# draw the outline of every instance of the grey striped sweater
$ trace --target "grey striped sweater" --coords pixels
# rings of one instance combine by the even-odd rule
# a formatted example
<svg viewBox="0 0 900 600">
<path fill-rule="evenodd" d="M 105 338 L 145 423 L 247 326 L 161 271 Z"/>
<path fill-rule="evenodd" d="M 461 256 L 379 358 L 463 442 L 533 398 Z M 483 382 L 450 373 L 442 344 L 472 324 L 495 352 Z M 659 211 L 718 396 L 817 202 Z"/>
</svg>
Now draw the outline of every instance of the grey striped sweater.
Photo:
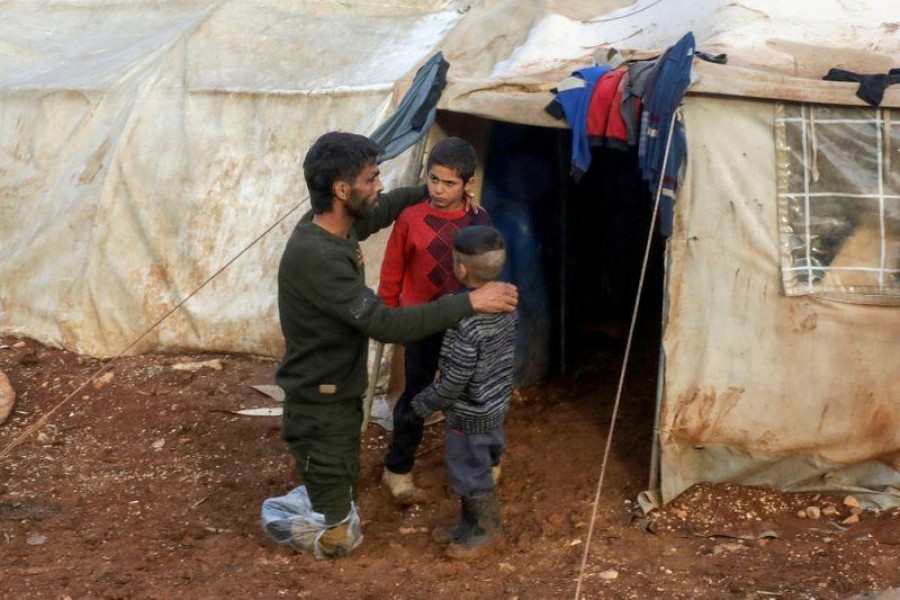
<svg viewBox="0 0 900 600">
<path fill-rule="evenodd" d="M 498 314 L 478 314 L 466 318 L 445 332 L 439 360 L 440 377 L 413 399 L 413 408 L 419 416 L 426 417 L 433 412 L 443 410 L 448 423 L 453 428 L 469 434 L 487 433 L 502 425 L 509 408 L 513 379 L 513 366 L 517 312 Z"/>
</svg>

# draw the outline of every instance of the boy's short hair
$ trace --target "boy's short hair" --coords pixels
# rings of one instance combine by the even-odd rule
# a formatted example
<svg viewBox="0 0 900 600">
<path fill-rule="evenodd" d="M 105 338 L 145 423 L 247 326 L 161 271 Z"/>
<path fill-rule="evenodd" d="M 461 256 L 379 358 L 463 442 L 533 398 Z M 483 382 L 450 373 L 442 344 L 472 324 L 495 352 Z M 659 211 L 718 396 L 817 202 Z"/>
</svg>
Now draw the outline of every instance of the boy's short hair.
<svg viewBox="0 0 900 600">
<path fill-rule="evenodd" d="M 477 159 L 475 151 L 471 144 L 458 137 L 449 137 L 440 141 L 431 149 L 426 166 L 427 172 L 436 164 L 454 170 L 464 182 L 468 182 L 474 175 L 477 167 Z"/>
<path fill-rule="evenodd" d="M 489 226 L 470 226 L 462 229 L 456 233 L 453 240 L 454 250 L 454 257 L 465 266 L 471 276 L 479 282 L 485 283 L 496 279 L 500 274 L 504 266 L 506 255 L 504 239 L 498 230 Z"/>
<path fill-rule="evenodd" d="M 322 135 L 316 140 L 307 153 L 303 163 L 304 176 L 306 180 L 313 209 L 316 214 L 332 211 L 332 187 L 336 181 L 346 181 L 352 184 L 363 169 L 375 163 L 381 149 L 377 143 L 363 135 L 341 132 L 330 132 Z"/>
</svg>

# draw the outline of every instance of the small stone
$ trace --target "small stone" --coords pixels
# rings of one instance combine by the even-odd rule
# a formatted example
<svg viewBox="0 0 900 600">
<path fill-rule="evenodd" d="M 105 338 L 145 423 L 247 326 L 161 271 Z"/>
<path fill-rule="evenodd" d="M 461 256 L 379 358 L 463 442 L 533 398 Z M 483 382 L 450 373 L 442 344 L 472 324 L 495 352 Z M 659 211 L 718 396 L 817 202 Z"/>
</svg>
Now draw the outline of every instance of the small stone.
<svg viewBox="0 0 900 600">
<path fill-rule="evenodd" d="M 171 369 L 182 371 L 195 372 L 203 368 L 209 368 L 218 371 L 223 370 L 223 365 L 221 359 L 213 359 L 208 361 L 196 362 L 188 362 L 178 363 L 171 366 Z"/>
<path fill-rule="evenodd" d="M 581 539 L 573 539 L 573 540 L 569 542 L 569 546 L 574 546 L 579 545 L 583 542 L 582 541 Z"/>
<path fill-rule="evenodd" d="M 859 501 L 853 496 L 848 495 L 844 498 L 843 503 L 846 506 L 851 508 L 860 507 Z"/>
<path fill-rule="evenodd" d="M 18 349 L 23 348 L 26 346 L 26 342 L 22 341 L 20 341 L 13 344 L 12 347 Z"/>
<path fill-rule="evenodd" d="M 815 520 L 819 519 L 821 516 L 821 509 L 817 506 L 810 506 L 806 508 L 806 513 L 809 518 Z"/>
<path fill-rule="evenodd" d="M 49 437 L 46 433 L 42 431 L 37 434 L 36 438 L 35 438 L 38 443 L 44 445 L 48 444 L 50 442 L 50 438 Z"/>
<path fill-rule="evenodd" d="M 672 510 L 673 515 L 682 520 L 684 520 L 687 518 L 688 514 L 686 510 L 678 508 L 676 508 Z"/>
<path fill-rule="evenodd" d="M 96 389 L 101 389 L 111 382 L 114 377 L 114 373 L 108 371 L 95 380 L 92 385 Z"/>
<path fill-rule="evenodd" d="M 860 522 L 860 519 L 858 515 L 854 514 L 853 514 L 848 517 L 844 519 L 844 520 L 840 522 L 845 525 L 850 525 L 855 524 Z"/>
<path fill-rule="evenodd" d="M 166 443 L 164 438 L 160 438 L 159 440 L 155 441 L 152 445 L 153 449 L 158 451 L 162 449 Z"/>
<path fill-rule="evenodd" d="M 806 510 L 802 509 L 799 509 L 795 514 L 796 517 L 800 519 L 805 519 L 807 518 L 807 514 Z"/>
<path fill-rule="evenodd" d="M 604 580 L 609 581 L 614 580 L 618 578 L 619 574 L 616 570 L 611 569 L 609 570 L 603 571 L 599 573 L 599 577 Z"/>
<path fill-rule="evenodd" d="M 822 515 L 830 517 L 837 516 L 838 512 L 837 508 L 833 506 L 827 506 L 822 508 Z"/>
<path fill-rule="evenodd" d="M 34 533 L 27 538 L 26 542 L 28 545 L 35 546 L 42 545 L 46 542 L 47 538 L 43 535 L 38 533 Z"/>
<path fill-rule="evenodd" d="M 724 543 L 715 546 L 712 551 L 713 556 L 717 556 L 726 552 L 739 552 L 743 551 L 745 547 L 739 543 Z"/>
</svg>

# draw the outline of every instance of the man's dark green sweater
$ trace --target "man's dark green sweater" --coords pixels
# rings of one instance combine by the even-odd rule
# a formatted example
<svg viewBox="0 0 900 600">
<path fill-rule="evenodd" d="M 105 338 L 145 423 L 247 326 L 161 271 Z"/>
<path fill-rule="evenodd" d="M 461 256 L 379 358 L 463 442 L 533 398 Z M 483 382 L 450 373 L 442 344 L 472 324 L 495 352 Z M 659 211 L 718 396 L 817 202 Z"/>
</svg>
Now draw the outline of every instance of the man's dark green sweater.
<svg viewBox="0 0 900 600">
<path fill-rule="evenodd" d="M 402 308 L 387 308 L 365 282 L 363 258 L 358 242 L 373 233 L 390 225 L 404 208 L 424 199 L 426 194 L 423 187 L 398 189 L 383 195 L 371 215 L 355 223 L 347 239 L 336 236 L 311 222 L 312 214 L 307 214 L 293 230 L 281 260 L 278 276 L 278 296 L 281 325 L 286 342 L 285 356 L 276 374 L 276 381 L 290 396 L 305 402 L 327 402 L 361 397 L 367 385 L 368 338 L 395 343 L 406 343 L 448 328 L 474 312 L 467 294 L 447 295 L 432 303 Z"/>
</svg>

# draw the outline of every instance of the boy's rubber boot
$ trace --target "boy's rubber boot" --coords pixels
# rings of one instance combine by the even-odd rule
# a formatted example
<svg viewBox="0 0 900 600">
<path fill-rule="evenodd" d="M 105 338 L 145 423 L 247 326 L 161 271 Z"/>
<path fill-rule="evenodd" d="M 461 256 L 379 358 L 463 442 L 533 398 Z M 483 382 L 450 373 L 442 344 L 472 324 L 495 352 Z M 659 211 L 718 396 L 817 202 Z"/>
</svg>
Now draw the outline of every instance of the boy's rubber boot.
<svg viewBox="0 0 900 600">
<path fill-rule="evenodd" d="M 493 492 L 490 492 L 469 498 L 463 498 L 464 512 L 475 524 L 462 538 L 449 544 L 446 551 L 446 557 L 457 560 L 466 560 L 480 557 L 499 546 L 502 540 L 499 504 Z"/>
<path fill-rule="evenodd" d="M 463 499 L 461 497 L 461 513 L 456 525 L 449 527 L 439 527 L 434 529 L 431 536 L 433 541 L 439 545 L 447 545 L 461 540 L 471 534 L 471 533 L 476 526 L 475 522 L 471 520 L 471 516 L 466 513 Z"/>
<path fill-rule="evenodd" d="M 331 558 L 343 557 L 349 554 L 351 549 L 348 541 L 349 525 L 345 523 L 330 528 L 323 532 L 317 541 L 319 549 L 326 557 Z"/>
<path fill-rule="evenodd" d="M 400 474 L 396 474 L 385 468 L 383 473 L 382 482 L 388 488 L 396 502 L 402 505 L 409 505 L 424 502 L 426 496 L 424 490 L 415 486 L 414 483 L 412 473 Z"/>
</svg>

